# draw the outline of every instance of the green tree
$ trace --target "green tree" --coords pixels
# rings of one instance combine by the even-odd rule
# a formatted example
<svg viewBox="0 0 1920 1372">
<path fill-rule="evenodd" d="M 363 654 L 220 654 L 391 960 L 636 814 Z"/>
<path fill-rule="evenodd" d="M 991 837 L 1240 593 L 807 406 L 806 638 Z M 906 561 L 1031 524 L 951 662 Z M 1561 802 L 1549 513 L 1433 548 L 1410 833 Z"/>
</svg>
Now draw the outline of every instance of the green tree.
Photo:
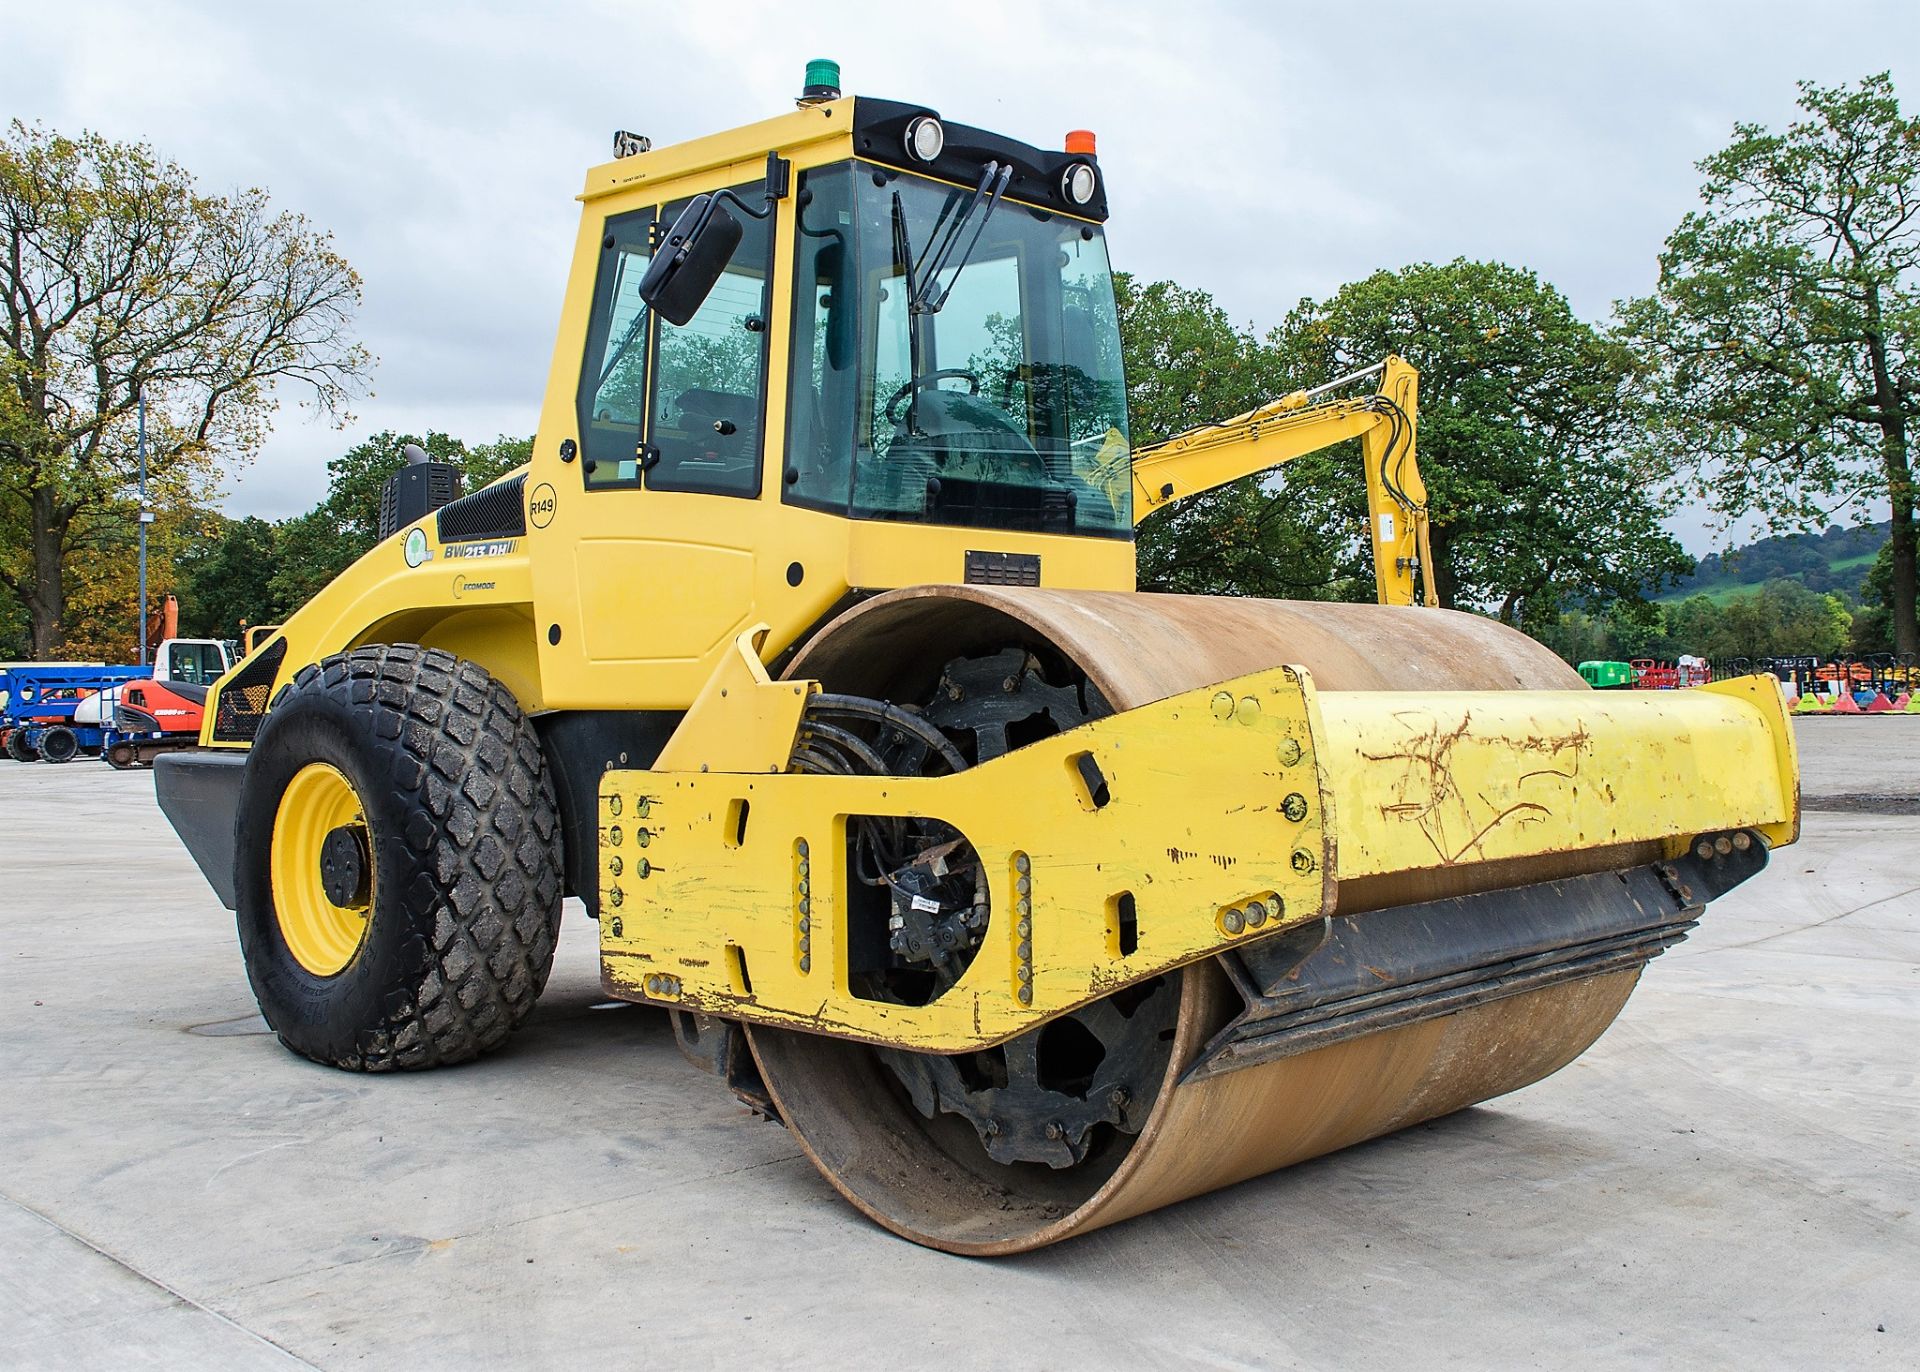
<svg viewBox="0 0 1920 1372">
<path fill-rule="evenodd" d="M 1574 665 L 1591 660 L 1609 660 L 1612 656 L 1604 622 L 1578 608 L 1561 612 L 1552 622 L 1536 626 L 1533 636 L 1567 662 Z"/>
<path fill-rule="evenodd" d="M 420 447 L 433 460 L 454 465 L 464 472 L 469 454 L 464 442 L 445 433 L 430 430 L 424 437 L 384 429 L 351 446 L 338 457 L 328 460 L 329 487 L 318 509 L 334 521 L 346 537 L 345 545 L 357 549 L 348 562 L 370 550 L 378 540 L 380 498 L 389 479 L 405 464 L 404 449 L 410 444 Z"/>
<path fill-rule="evenodd" d="M 1796 581 L 1768 582 L 1761 592 L 1776 600 L 1779 626 L 1778 635 L 1769 653 L 1777 656 L 1811 654 L 1831 658 L 1849 642 L 1852 616 L 1839 596 L 1810 591 Z"/>
<path fill-rule="evenodd" d="M 1889 75 L 1883 72 L 1852 87 L 1825 88 L 1803 81 L 1798 104 L 1806 116 L 1779 134 L 1755 124 L 1737 124 L 1731 145 L 1701 162 L 1704 209 L 1688 214 L 1666 242 L 1657 294 L 1622 306 L 1622 318 L 1661 363 L 1651 395 L 1657 448 L 1685 455 L 1691 480 L 1723 515 L 1760 511 L 1778 524 L 1815 528 L 1850 502 L 1878 495 L 1892 508 L 1890 614 L 1899 651 L 1920 653 L 1910 432 L 1920 406 L 1920 121 L 1902 115 Z"/>
<path fill-rule="evenodd" d="M 1252 477 L 1176 503 L 1150 516 L 1139 528 L 1139 581 L 1146 589 L 1202 594 L 1227 594 L 1320 599 L 1332 593 L 1337 535 L 1321 527 L 1314 510 L 1291 498 L 1286 475 Z M 1161 441 L 1189 428 L 1245 412 L 1289 391 L 1278 360 L 1250 328 L 1238 326 L 1206 293 L 1165 281 L 1142 284 L 1120 273 L 1116 281 L 1132 443 L 1136 448 Z"/>
<path fill-rule="evenodd" d="M 464 490 L 478 489 L 531 459 L 533 439 L 503 437 L 469 448 L 461 439 L 433 430 L 423 436 L 380 430 L 328 462 L 329 488 L 318 507 L 275 526 L 268 598 L 278 619 L 289 615 L 378 542 L 380 498 L 387 482 L 403 466 L 406 445 L 419 445 L 433 460 L 452 464 L 461 470 Z"/>
<path fill-rule="evenodd" d="M 372 546 L 336 524 L 323 505 L 311 511 L 280 522 L 274 529 L 272 570 L 268 585 L 270 599 L 282 619 L 294 612 Z"/>
<path fill-rule="evenodd" d="M 405 463 L 404 449 L 409 443 L 421 447 L 433 459 L 464 467 L 469 453 L 464 442 L 434 430 L 423 437 L 384 429 L 361 441 L 328 462 L 329 489 L 315 509 L 282 522 L 275 528 L 273 566 L 268 588 L 281 617 L 288 616 L 379 542 L 379 509 L 382 492 L 387 482 Z"/>
<path fill-rule="evenodd" d="M 182 633 L 194 637 L 239 638 L 242 626 L 277 622 L 284 612 L 270 585 L 276 568 L 276 527 L 257 516 L 240 519 L 220 519 L 215 533 L 189 547 L 177 560 Z"/>
<path fill-rule="evenodd" d="M 138 501 L 130 495 L 101 503 L 87 518 L 66 574 L 67 612 L 62 654 L 78 660 L 136 661 L 140 634 L 138 583 Z M 149 505 L 155 517 L 148 527 L 148 577 L 153 636 L 148 645 L 156 643 L 164 594 L 179 589 L 178 559 L 204 539 L 215 520 L 196 499 L 174 498 L 162 491 L 150 491 Z"/>
<path fill-rule="evenodd" d="M 1811 655 L 1831 656 L 1848 643 L 1853 617 L 1838 596 L 1810 591 L 1798 582 L 1782 578 L 1771 580 L 1758 589 L 1729 597 L 1719 605 L 1705 595 L 1692 596 L 1673 609 L 1668 652 L 1656 654 L 1662 656 L 1690 653 L 1716 659 Z"/>
<path fill-rule="evenodd" d="M 531 462 L 534 437 L 513 438 L 502 434 L 492 442 L 475 445 L 467 454 L 465 464 L 465 482 L 467 490 L 476 490 L 497 480 L 515 468 Z"/>
<path fill-rule="evenodd" d="M 0 584 L 0 661 L 18 660 L 26 657 L 30 643 L 27 620 L 24 608 L 10 589 Z"/>
<path fill-rule="evenodd" d="M 300 393 L 328 413 L 346 401 L 370 360 L 348 335 L 360 280 L 323 234 L 298 215 L 271 212 L 265 192 L 252 189 L 224 197 L 201 194 L 189 172 L 140 144 L 114 143 L 91 132 L 72 139 L 15 121 L 0 139 L 0 527 L 11 531 L 0 555 L 0 580 L 23 604 L 36 657 L 56 653 L 65 639 L 70 566 L 113 502 L 127 498 L 135 476 L 136 412 L 145 395 L 151 480 L 202 489 L 259 445 L 282 393 Z"/>
<path fill-rule="evenodd" d="M 1696 593 L 1669 609 L 1666 615 L 1669 645 L 1673 656 L 1684 653 L 1700 656 L 1711 656 L 1713 637 L 1721 618 L 1720 608 L 1710 596 Z"/>
<path fill-rule="evenodd" d="M 1671 642 L 1665 608 L 1656 602 L 1623 598 L 1609 607 L 1605 623 L 1607 645 L 1614 660 L 1630 660 L 1641 657 L 1673 657 L 1678 651 Z"/>
<path fill-rule="evenodd" d="M 1529 271 L 1497 263 L 1458 260 L 1376 273 L 1321 302 L 1303 300 L 1272 338 L 1295 385 L 1313 385 L 1398 352 L 1420 370 L 1419 461 L 1429 490 L 1435 579 L 1442 604 L 1492 607 L 1503 622 L 1551 626 L 1564 606 L 1631 599 L 1691 569 L 1691 559 L 1661 527 L 1647 472 L 1627 451 L 1630 422 L 1624 403 L 1636 365 L 1631 351 L 1576 317 L 1563 295 Z M 1295 485 L 1311 481 L 1325 504 L 1348 529 L 1364 528 L 1365 504 L 1356 443 L 1299 460 Z M 1370 545 L 1358 537 L 1349 540 L 1351 576 L 1363 576 Z"/>
<path fill-rule="evenodd" d="M 1890 609 L 1892 576 L 1891 543 L 1882 546 L 1861 585 L 1861 605 L 1854 615 L 1849 644 L 1850 651 L 1861 655 L 1896 652 L 1892 631 L 1892 617 Z"/>
</svg>

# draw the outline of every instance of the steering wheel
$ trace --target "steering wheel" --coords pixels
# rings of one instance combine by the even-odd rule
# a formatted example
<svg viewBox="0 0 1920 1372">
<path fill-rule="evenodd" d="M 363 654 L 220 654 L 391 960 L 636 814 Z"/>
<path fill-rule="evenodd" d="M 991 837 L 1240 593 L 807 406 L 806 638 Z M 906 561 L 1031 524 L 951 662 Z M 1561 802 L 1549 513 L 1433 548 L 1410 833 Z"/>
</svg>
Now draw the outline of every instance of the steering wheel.
<svg viewBox="0 0 1920 1372">
<path fill-rule="evenodd" d="M 937 370 L 912 379 L 900 386 L 889 399 L 883 411 L 886 419 L 897 426 L 902 418 L 897 412 L 902 402 L 922 390 L 931 388 L 946 379 L 963 379 L 969 383 L 969 394 L 976 396 L 981 392 L 981 378 L 975 373 L 963 368 L 949 368 Z"/>
</svg>

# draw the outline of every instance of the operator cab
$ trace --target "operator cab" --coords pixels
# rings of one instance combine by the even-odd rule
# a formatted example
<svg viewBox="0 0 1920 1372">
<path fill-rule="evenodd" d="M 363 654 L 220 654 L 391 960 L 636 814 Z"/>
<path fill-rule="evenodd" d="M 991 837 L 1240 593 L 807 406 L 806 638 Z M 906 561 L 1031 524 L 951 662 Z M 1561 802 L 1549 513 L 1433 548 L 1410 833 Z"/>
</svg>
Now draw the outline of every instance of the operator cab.
<svg viewBox="0 0 1920 1372">
<path fill-rule="evenodd" d="M 580 383 L 579 414 L 586 484 L 758 496 L 763 452 L 785 503 L 856 519 L 1129 539 L 1132 532 L 1130 456 L 1119 330 L 1104 234 L 1105 201 L 1088 134 L 1077 152 L 1047 152 L 965 126 L 944 124 L 929 109 L 863 98 L 851 102 L 854 157 L 806 168 L 794 176 L 776 151 L 765 179 L 608 219 Z M 770 377 L 775 201 L 793 220 L 791 327 L 785 377 Z M 785 385 L 784 435 L 761 435 L 768 385 Z"/>
</svg>

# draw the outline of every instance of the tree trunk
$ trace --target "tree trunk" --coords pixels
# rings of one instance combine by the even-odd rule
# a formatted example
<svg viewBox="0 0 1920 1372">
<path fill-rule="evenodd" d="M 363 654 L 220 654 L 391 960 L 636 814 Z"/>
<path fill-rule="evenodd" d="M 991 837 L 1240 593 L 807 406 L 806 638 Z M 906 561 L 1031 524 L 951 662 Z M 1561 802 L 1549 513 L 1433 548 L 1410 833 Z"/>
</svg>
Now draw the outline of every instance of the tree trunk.
<svg viewBox="0 0 1920 1372">
<path fill-rule="evenodd" d="M 1440 607 L 1451 609 L 1455 607 L 1457 583 L 1451 564 L 1449 540 L 1439 527 L 1430 524 L 1429 535 L 1429 549 L 1433 564 L 1434 581 Z"/>
<path fill-rule="evenodd" d="M 1913 661 L 1920 656 L 1920 623 L 1916 619 L 1916 539 L 1914 521 L 1915 496 L 1907 442 L 1906 417 L 1887 362 L 1885 340 L 1878 330 L 1880 312 L 1877 294 L 1868 302 L 1872 327 L 1868 336 L 1869 358 L 1875 383 L 1875 399 L 1882 435 L 1881 449 L 1890 507 L 1891 582 L 1890 615 L 1895 652 Z"/>
<path fill-rule="evenodd" d="M 1916 617 L 1916 542 L 1914 493 L 1903 425 L 1896 423 L 1887 430 L 1883 443 L 1891 510 L 1891 556 L 1890 615 L 1895 652 L 1920 660 L 1920 624 Z"/>
<path fill-rule="evenodd" d="M 56 658 L 64 642 L 65 587 L 62 548 L 68 517 L 57 508 L 52 492 L 43 488 L 34 490 L 29 501 L 32 566 L 23 601 L 28 615 L 31 656 L 38 661 Z"/>
</svg>

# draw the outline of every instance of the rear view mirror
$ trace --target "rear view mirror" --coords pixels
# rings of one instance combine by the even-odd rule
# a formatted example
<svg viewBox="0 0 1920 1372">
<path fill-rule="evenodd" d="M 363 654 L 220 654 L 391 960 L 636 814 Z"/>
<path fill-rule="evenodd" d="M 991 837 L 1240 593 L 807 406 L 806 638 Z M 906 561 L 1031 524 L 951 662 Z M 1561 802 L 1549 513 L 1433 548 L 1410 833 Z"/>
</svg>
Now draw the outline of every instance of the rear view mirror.
<svg viewBox="0 0 1920 1372">
<path fill-rule="evenodd" d="M 685 325 L 698 311 L 732 257 L 743 236 L 743 225 L 709 195 L 697 195 L 673 223 L 642 278 L 638 292 L 651 309 L 675 326 Z"/>
</svg>

